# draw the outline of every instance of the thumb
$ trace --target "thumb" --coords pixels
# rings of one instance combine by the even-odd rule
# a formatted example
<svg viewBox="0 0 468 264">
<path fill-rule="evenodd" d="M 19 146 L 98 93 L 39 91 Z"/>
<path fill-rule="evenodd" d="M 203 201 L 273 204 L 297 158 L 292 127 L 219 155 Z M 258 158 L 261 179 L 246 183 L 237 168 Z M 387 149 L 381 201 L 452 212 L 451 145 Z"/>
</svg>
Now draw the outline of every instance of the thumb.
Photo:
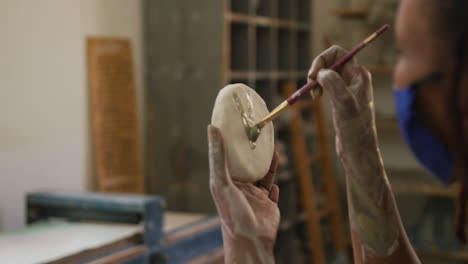
<svg viewBox="0 0 468 264">
<path fill-rule="evenodd" d="M 349 90 L 344 81 L 338 73 L 332 70 L 328 69 L 322 69 L 317 75 L 317 80 L 321 87 L 329 94 L 332 104 L 339 114 L 355 114 L 357 110 L 357 106 L 355 98 L 351 91 Z"/>
<path fill-rule="evenodd" d="M 208 125 L 208 141 L 209 157 L 210 179 L 210 185 L 216 189 L 221 187 L 228 186 L 232 184 L 232 182 L 226 168 L 226 156 L 225 151 L 224 140 L 220 130 L 216 127 L 212 125 Z"/>
</svg>

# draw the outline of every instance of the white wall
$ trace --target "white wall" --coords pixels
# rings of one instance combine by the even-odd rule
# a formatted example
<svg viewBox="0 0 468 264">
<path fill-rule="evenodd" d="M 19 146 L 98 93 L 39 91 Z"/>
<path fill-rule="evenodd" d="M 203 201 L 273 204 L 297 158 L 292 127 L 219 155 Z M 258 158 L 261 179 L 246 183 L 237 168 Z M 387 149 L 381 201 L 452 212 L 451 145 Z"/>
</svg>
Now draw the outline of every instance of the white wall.
<svg viewBox="0 0 468 264">
<path fill-rule="evenodd" d="M 23 227 L 24 221 L 24 192 L 43 188 L 52 189 L 83 190 L 92 188 L 93 184 L 88 114 L 88 99 L 86 73 L 85 40 L 87 35 L 101 35 L 127 37 L 131 39 L 134 51 L 138 101 L 142 102 L 143 81 L 142 66 L 142 19 L 141 0 L 40 0 L 0 0 L 0 205 L 0 231 L 10 230 Z"/>
</svg>

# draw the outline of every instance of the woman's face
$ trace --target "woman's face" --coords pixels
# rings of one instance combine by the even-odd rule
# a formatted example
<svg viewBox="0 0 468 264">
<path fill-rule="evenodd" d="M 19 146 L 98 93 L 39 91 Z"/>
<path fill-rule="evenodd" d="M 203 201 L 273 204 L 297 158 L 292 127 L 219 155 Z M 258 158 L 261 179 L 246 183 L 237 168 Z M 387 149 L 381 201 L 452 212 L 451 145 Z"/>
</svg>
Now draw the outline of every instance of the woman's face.
<svg viewBox="0 0 468 264">
<path fill-rule="evenodd" d="M 447 92 L 450 90 L 450 78 L 445 78 L 453 75 L 449 73 L 453 70 L 451 63 L 453 59 L 443 46 L 443 42 L 439 34 L 435 33 L 433 19 L 434 14 L 427 5 L 429 1 L 423 0 L 402 0 L 397 15 L 395 28 L 396 40 L 399 51 L 398 61 L 394 71 L 394 77 L 395 89 L 405 89 L 410 85 L 419 80 L 433 73 L 441 73 L 444 78 L 440 81 L 424 84 L 418 89 L 416 99 L 416 110 L 419 118 L 423 125 L 430 129 L 445 145 L 450 145 L 450 129 L 447 108 L 448 100 Z"/>
</svg>

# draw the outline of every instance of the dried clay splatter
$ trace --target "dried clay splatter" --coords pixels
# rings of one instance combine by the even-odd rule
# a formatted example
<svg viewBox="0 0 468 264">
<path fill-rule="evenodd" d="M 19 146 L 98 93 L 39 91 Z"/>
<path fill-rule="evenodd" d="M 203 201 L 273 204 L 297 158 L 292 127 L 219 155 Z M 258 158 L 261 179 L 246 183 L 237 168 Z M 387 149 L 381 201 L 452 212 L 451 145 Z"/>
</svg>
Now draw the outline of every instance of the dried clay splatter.
<svg viewBox="0 0 468 264">
<path fill-rule="evenodd" d="M 241 116 L 242 121 L 247 137 L 249 140 L 249 144 L 252 150 L 256 148 L 256 142 L 252 140 L 249 136 L 249 132 L 251 128 L 255 126 L 255 122 L 252 117 L 253 113 L 253 105 L 250 93 L 248 90 L 245 94 L 246 95 L 247 105 L 246 110 L 244 110 L 244 107 L 242 103 L 238 94 L 236 93 L 233 94 L 234 99 L 236 103 L 237 108 Z"/>
</svg>

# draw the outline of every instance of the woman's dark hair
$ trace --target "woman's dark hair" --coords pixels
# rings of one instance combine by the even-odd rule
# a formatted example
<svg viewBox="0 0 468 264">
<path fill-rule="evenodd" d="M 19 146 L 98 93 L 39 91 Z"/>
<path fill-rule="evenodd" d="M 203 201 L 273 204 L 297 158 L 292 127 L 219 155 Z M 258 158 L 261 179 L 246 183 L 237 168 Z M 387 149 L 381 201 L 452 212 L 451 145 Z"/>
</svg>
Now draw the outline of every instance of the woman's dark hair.
<svg viewBox="0 0 468 264">
<path fill-rule="evenodd" d="M 463 34 L 466 30 L 466 18 L 468 10 L 468 1 L 464 0 L 428 0 L 431 2 L 429 6 L 431 7 L 431 18 L 435 18 L 434 22 L 433 27 L 437 33 L 441 34 L 445 37 L 450 41 L 456 41 L 460 34 Z"/>
<path fill-rule="evenodd" d="M 457 159 L 468 165 L 468 145 L 465 139 L 465 131 L 463 123 L 463 115 L 462 106 L 460 101 L 462 90 L 467 88 L 461 87 L 463 75 L 466 67 L 468 43 L 468 0 L 429 0 L 431 3 L 431 12 L 434 12 L 431 17 L 435 20 L 433 26 L 436 34 L 441 34 L 441 36 L 446 42 L 446 48 L 452 51 L 455 59 L 455 70 L 452 77 L 453 83 L 452 83 L 448 98 L 449 113 L 452 120 L 453 129 L 456 133 L 455 137 L 459 140 L 455 154 Z M 462 243 L 466 244 L 467 241 L 465 231 L 467 216 L 468 186 L 468 168 L 463 168 L 464 172 L 458 175 L 458 180 L 461 186 L 457 201 L 456 215 L 455 220 L 455 231 L 457 236 Z"/>
</svg>

